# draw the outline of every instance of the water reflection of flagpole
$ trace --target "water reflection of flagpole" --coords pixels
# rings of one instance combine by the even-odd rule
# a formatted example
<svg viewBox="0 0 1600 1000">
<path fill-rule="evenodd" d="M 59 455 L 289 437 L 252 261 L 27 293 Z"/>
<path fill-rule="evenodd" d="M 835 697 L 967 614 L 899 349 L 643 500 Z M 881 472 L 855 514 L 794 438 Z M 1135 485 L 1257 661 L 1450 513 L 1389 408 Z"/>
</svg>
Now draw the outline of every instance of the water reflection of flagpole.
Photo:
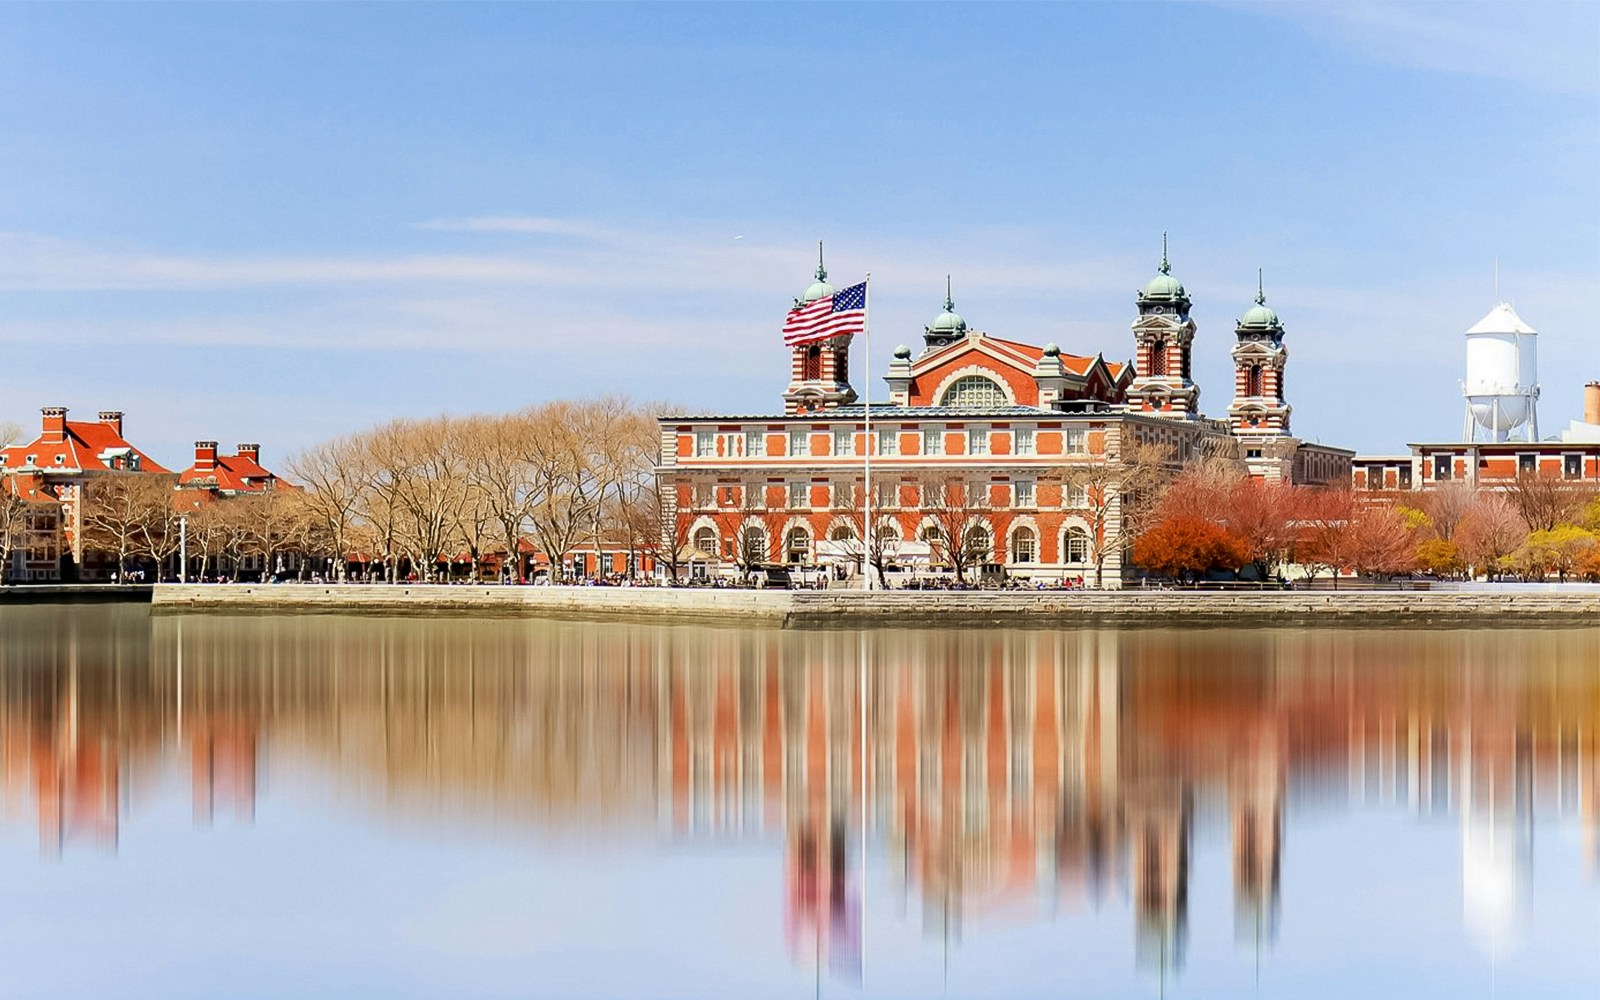
<svg viewBox="0 0 1600 1000">
<path fill-rule="evenodd" d="M 861 828 L 860 839 L 859 877 L 861 881 L 859 925 L 858 929 L 859 975 L 863 986 L 865 978 L 865 930 L 867 919 L 867 884 L 868 802 L 867 712 L 868 678 L 868 645 L 866 631 L 859 632 L 858 677 L 859 719 L 860 791 L 861 809 L 859 819 Z M 870 564 L 866 568 L 870 587 Z M 867 539 L 871 538 L 869 521 Z M 870 435 L 866 446 L 870 452 Z"/>
</svg>

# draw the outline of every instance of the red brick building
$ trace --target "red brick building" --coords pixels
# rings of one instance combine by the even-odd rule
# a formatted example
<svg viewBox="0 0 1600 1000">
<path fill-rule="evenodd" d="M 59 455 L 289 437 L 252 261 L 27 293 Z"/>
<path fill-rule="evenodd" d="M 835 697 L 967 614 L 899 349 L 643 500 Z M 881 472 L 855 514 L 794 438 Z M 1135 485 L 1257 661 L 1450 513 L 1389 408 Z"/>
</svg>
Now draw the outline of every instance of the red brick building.
<svg viewBox="0 0 1600 1000">
<path fill-rule="evenodd" d="M 86 580 L 107 578 L 115 567 L 83 547 L 82 503 L 85 491 L 96 478 L 118 473 L 147 473 L 164 474 L 169 472 L 123 436 L 123 414 L 119 411 L 101 411 L 95 421 L 70 421 L 66 407 L 43 407 L 40 434 L 31 442 L 0 450 L 0 472 L 27 477 L 40 504 L 48 504 L 47 496 L 59 504 L 56 542 L 46 543 L 42 528 L 28 544 L 40 558 L 28 560 L 26 579 L 41 581 L 75 577 Z M 53 576 L 46 565 L 45 551 L 51 547 L 71 563 L 64 568 L 58 564 Z M 41 514 L 39 524 L 48 520 Z"/>
<path fill-rule="evenodd" d="M 1121 508 L 1115 488 L 1097 511 L 1071 470 L 1117 464 L 1134 443 L 1164 445 L 1179 463 L 1201 453 L 1235 448 L 1256 476 L 1312 483 L 1349 481 L 1351 451 L 1300 442 L 1288 434 L 1288 407 L 1282 396 L 1283 327 L 1261 298 L 1239 325 L 1235 356 L 1244 380 L 1227 422 L 1202 416 L 1191 364 L 1196 329 L 1188 295 L 1163 258 L 1159 273 L 1136 295 L 1135 362 L 1117 362 L 997 337 L 969 327 L 947 294 L 943 310 L 924 328 L 921 352 L 898 346 L 885 374 L 887 401 L 863 406 L 848 379 L 850 335 L 793 348 L 783 413 L 768 415 L 663 415 L 661 462 L 668 548 L 700 552 L 707 564 L 766 562 L 806 565 L 837 559 L 862 535 L 870 506 L 875 533 L 891 537 L 895 561 L 936 563 L 949 548 L 951 492 L 971 514 L 963 529 L 980 549 L 976 564 L 1024 578 L 1059 580 L 1093 575 L 1091 552 L 1101 549 L 1107 586 L 1118 586 L 1127 573 L 1120 555 Z M 799 305 L 834 294 L 821 265 Z"/>
</svg>

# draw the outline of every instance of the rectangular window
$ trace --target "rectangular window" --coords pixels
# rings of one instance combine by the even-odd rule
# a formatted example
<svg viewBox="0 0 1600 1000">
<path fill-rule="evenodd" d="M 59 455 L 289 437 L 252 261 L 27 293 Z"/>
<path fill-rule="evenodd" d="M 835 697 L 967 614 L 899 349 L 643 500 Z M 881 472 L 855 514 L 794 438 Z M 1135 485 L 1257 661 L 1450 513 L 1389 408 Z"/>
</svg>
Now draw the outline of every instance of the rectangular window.
<svg viewBox="0 0 1600 1000">
<path fill-rule="evenodd" d="M 744 505 L 746 509 L 757 510 L 764 508 L 764 485 L 759 482 L 748 482 L 743 485 L 743 493 Z"/>
<path fill-rule="evenodd" d="M 809 508 L 810 504 L 809 493 L 809 483 L 805 481 L 790 481 L 788 485 L 788 505 L 792 508 Z"/>
<path fill-rule="evenodd" d="M 890 508 L 898 506 L 898 486 L 894 483 L 876 482 L 874 486 L 874 507 L 880 509 Z"/>
<path fill-rule="evenodd" d="M 694 506 L 698 508 L 706 508 L 713 506 L 713 485 L 709 483 L 695 483 L 694 488 Z"/>
<path fill-rule="evenodd" d="M 839 482 L 830 482 L 829 487 L 830 506 L 834 509 L 846 509 L 850 504 L 852 489 L 850 484 Z"/>
<path fill-rule="evenodd" d="M 1452 455 L 1435 455 L 1434 460 L 1433 480 L 1438 481 L 1444 481 L 1452 478 Z"/>
<path fill-rule="evenodd" d="M 1518 454 L 1518 474 L 1534 474 L 1537 470 L 1537 460 L 1535 455 L 1531 454 Z"/>
<path fill-rule="evenodd" d="M 1402 489 L 1410 489 L 1412 484 L 1412 467 L 1409 464 L 1398 467 L 1398 486 Z"/>
<path fill-rule="evenodd" d="M 967 450 L 969 454 L 978 455 L 989 454 L 989 428 L 974 428 L 967 429 Z"/>
<path fill-rule="evenodd" d="M 1068 483 L 1063 486 L 1063 504 L 1065 508 L 1072 510 L 1081 510 L 1088 507 L 1088 494 L 1085 485 Z"/>
<path fill-rule="evenodd" d="M 715 436 L 712 430 L 696 430 L 694 436 L 694 457 L 704 458 L 714 456 L 714 444 Z"/>
<path fill-rule="evenodd" d="M 1015 453 L 1019 455 L 1035 455 L 1034 431 L 1032 428 L 1017 428 L 1014 433 Z"/>
<path fill-rule="evenodd" d="M 1582 479 L 1582 456 L 1577 454 L 1563 455 L 1563 474 L 1566 479 Z"/>
<path fill-rule="evenodd" d="M 896 455 L 898 448 L 898 431 L 893 429 L 881 429 L 877 432 L 878 448 L 878 455 Z"/>
<path fill-rule="evenodd" d="M 788 455 L 792 457 L 801 456 L 807 453 L 807 441 L 808 433 L 805 429 L 793 428 L 788 431 Z"/>
<path fill-rule="evenodd" d="M 853 429 L 845 427 L 835 427 L 832 434 L 832 451 L 834 455 L 839 456 L 850 455 L 853 451 Z"/>
<path fill-rule="evenodd" d="M 1073 455 L 1084 454 L 1086 450 L 1086 431 L 1082 428 L 1067 428 L 1063 433 L 1063 448 L 1065 453 Z"/>
<path fill-rule="evenodd" d="M 763 455 L 764 450 L 764 432 L 757 430 L 747 430 L 744 435 L 744 455 L 750 457 Z"/>
<path fill-rule="evenodd" d="M 1031 481 L 1018 481 L 1013 484 L 1014 506 L 1020 508 L 1031 508 L 1035 506 L 1035 484 Z"/>
<path fill-rule="evenodd" d="M 931 428 L 923 430 L 923 444 L 922 451 L 924 455 L 942 455 L 944 451 L 944 432 L 942 428 Z"/>
</svg>

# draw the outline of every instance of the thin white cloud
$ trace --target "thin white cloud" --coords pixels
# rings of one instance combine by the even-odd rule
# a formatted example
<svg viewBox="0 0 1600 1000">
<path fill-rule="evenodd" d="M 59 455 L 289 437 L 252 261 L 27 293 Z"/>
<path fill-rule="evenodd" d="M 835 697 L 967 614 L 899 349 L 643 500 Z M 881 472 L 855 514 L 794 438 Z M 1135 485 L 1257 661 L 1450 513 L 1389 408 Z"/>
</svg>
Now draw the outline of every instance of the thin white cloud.
<svg viewBox="0 0 1600 1000">
<path fill-rule="evenodd" d="M 1366 0 L 1326 2 L 1280 2 L 1244 4 L 1246 10 L 1300 24 L 1309 33 L 1339 41 L 1383 62 L 1444 72 L 1508 80 L 1546 91 L 1592 94 L 1600 92 L 1600 4 L 1589 2 L 1430 2 L 1397 3 Z"/>
</svg>

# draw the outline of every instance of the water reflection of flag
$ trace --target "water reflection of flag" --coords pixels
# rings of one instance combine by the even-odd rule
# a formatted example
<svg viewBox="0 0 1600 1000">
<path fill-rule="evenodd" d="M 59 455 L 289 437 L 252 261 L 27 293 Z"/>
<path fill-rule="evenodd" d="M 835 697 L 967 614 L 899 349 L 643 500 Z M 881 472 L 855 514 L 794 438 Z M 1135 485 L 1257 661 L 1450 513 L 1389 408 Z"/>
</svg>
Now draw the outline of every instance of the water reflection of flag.
<svg viewBox="0 0 1600 1000">
<path fill-rule="evenodd" d="M 783 328 L 784 344 L 791 347 L 827 339 L 835 336 L 859 333 L 864 331 L 867 287 L 864 281 L 808 303 L 798 304 L 788 313 Z"/>
</svg>

